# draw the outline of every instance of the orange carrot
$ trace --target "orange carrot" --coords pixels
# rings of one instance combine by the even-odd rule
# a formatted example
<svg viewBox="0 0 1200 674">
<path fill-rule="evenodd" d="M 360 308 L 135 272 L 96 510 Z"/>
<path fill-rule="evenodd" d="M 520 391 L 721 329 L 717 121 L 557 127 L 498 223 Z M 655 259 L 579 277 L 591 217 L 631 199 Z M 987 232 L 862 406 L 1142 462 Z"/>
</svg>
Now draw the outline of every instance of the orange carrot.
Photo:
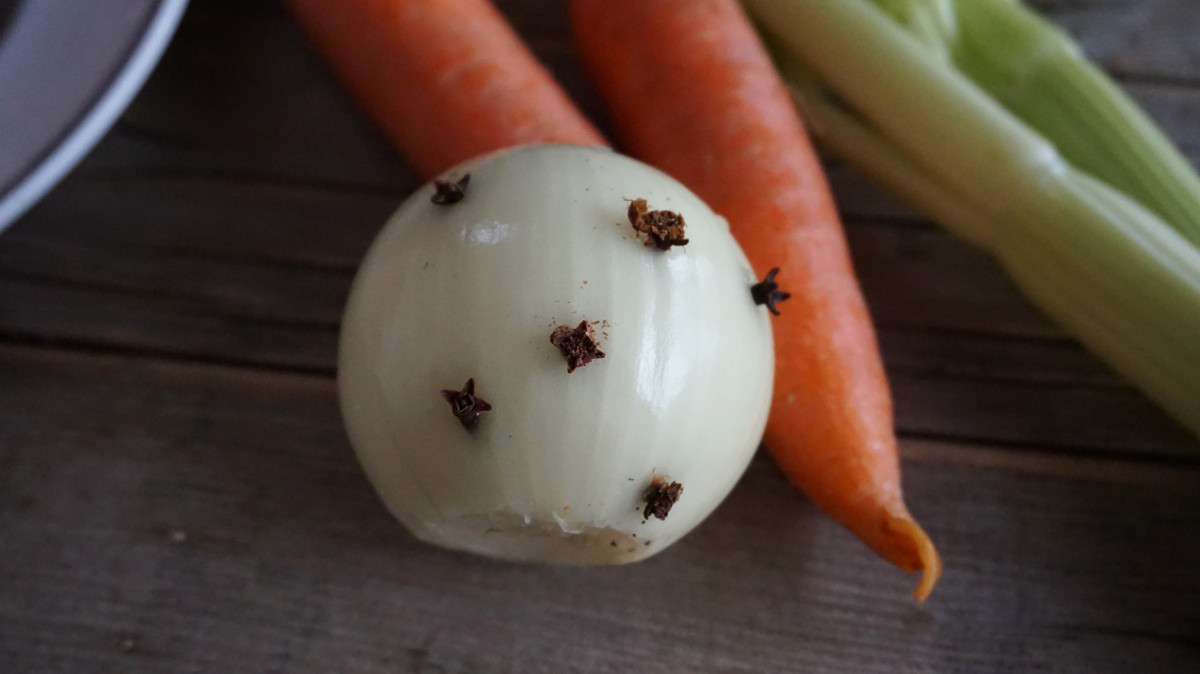
<svg viewBox="0 0 1200 674">
<path fill-rule="evenodd" d="M 287 0 L 294 15 L 349 90 L 423 176 L 430 179 L 455 164 L 481 154 L 511 146 L 538 143 L 606 144 L 602 137 L 574 106 L 546 69 L 540 65 L 489 0 Z"/>
<path fill-rule="evenodd" d="M 792 294 L 774 323 L 777 362 L 774 398 L 764 441 L 787 476 L 821 507 L 887 560 L 906 570 L 925 572 L 913 596 L 926 598 L 940 574 L 941 562 L 931 541 L 908 512 L 902 498 L 890 394 L 870 317 L 853 272 L 844 234 L 821 167 L 782 82 L 736 0 L 574 0 L 571 10 L 576 45 L 628 151 L 678 178 L 729 220 L 732 230 L 759 274 L 780 266 L 779 283 Z"/>
</svg>

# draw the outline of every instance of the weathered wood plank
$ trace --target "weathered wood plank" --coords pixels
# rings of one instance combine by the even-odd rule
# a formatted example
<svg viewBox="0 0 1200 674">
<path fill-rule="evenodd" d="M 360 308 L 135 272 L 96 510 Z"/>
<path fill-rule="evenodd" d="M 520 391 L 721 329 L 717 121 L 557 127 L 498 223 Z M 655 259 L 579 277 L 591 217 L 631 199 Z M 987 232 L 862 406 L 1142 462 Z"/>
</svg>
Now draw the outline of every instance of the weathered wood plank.
<svg viewBox="0 0 1200 674">
<path fill-rule="evenodd" d="M 151 283 L 155 292 L 189 296 L 200 294 L 231 312 L 249 304 L 268 317 L 280 314 L 332 321 L 340 311 L 331 301 L 341 296 L 348 278 L 379 228 L 400 200 L 399 196 L 347 193 L 301 187 L 192 179 L 111 178 L 103 180 L 75 179 L 59 188 L 54 199 L 38 206 L 0 241 L 0 269 L 55 280 L 104 285 L 113 291 L 145 291 Z M 897 205 L 876 208 L 887 200 L 860 181 L 836 170 L 834 179 L 845 178 L 846 190 L 839 194 L 854 215 L 846 224 L 859 275 L 878 322 L 886 327 L 967 331 L 1041 337 L 1061 336 L 1059 332 L 1027 304 L 989 258 L 926 224 Z M 330 280 L 330 291 L 320 292 L 321 278 Z M 890 207 L 908 215 L 887 216 Z"/>
<path fill-rule="evenodd" d="M 191 5 L 162 61 L 109 137 L 79 170 L 177 171 L 192 174 L 218 174 L 358 185 L 387 190 L 398 184 L 406 193 L 416 182 L 416 176 L 342 90 L 290 20 L 281 2 L 266 0 L 199 2 Z"/>
<path fill-rule="evenodd" d="M 158 76 L 164 90 L 156 93 L 154 81 L 125 119 L 151 119 L 179 125 L 179 130 L 131 134 L 154 152 L 188 169 L 244 176 L 294 164 L 289 156 L 263 156 L 265 166 L 213 166 L 206 157 L 243 162 L 259 150 L 292 152 L 327 173 L 302 170 L 273 176 L 314 181 L 354 182 L 369 174 L 357 199 L 331 198 L 319 190 L 260 184 L 195 188 L 196 179 L 148 180 L 143 173 L 117 178 L 102 170 L 86 170 L 56 193 L 52 212 L 34 211 L 14 233 L 48 240 L 52 246 L 65 240 L 155 246 L 171 254 L 236 257 L 243 261 L 299 263 L 352 268 L 381 221 L 413 183 L 380 139 L 347 103 L 276 3 L 209 3 L 192 11 Z M 855 257 L 877 320 L 884 329 L 975 330 L 1006 335 L 1057 336 L 1057 331 L 1027 305 L 986 259 L 940 234 L 921 227 L 908 231 L 860 226 L 859 218 L 913 218 L 911 213 L 866 184 L 852 172 L 835 166 L 831 175 L 843 212 L 847 215 Z M 531 12 L 530 2 L 505 4 L 515 22 L 573 91 L 584 92 L 587 88 L 563 38 L 563 8 Z M 1043 7 L 1055 17 L 1098 12 L 1111 27 L 1113 10 L 1138 14 L 1120 19 L 1120 25 L 1137 21 L 1146 12 L 1127 3 L 1048 3 Z M 1190 102 L 1172 107 L 1164 103 L 1153 106 L 1195 134 L 1190 111 L 1198 93 L 1169 88 L 1163 96 Z M 254 288 L 253 310 L 290 315 L 309 309 Z M 140 171 L 157 167 L 155 159 L 135 151 L 118 132 L 112 154 L 136 163 Z M 63 280 L 52 272 L 27 270 L 37 262 L 57 271 L 81 259 L 50 261 L 19 254 L 7 256 L 22 263 L 17 270 Z M 217 289 L 221 302 L 213 302 L 211 284 L 203 300 L 219 314 L 245 315 L 240 301 Z M 243 65 L 264 40 L 278 47 L 254 69 Z M 162 279 L 164 274 L 130 267 L 117 276 Z M 239 101 L 266 108 L 261 117 L 228 108 Z M 231 77 L 204 75 L 217 59 Z M 313 119 L 340 119 L 314 135 Z M 296 100 L 241 93 L 278 90 Z M 179 145 L 170 140 L 198 130 L 202 134 Z M 167 276 L 187 277 L 190 265 L 184 263 Z M 97 281 L 119 290 L 129 285 L 107 278 Z M 970 282 L 944 283 L 946 277 L 961 279 L 966 272 Z M 925 264 L 925 256 L 935 255 L 941 264 Z M 348 157 L 352 165 L 340 166 L 337 158 Z M 131 212 L 130 199 L 143 206 Z M 108 258 L 122 258 L 109 247 Z M 298 277 L 299 287 L 314 287 Z M 334 320 L 331 312 L 316 320 Z M 114 265 L 98 265 L 109 273 Z"/>
<path fill-rule="evenodd" d="M 0 410 L 20 424 L 0 423 L 0 670 L 7 672 L 328 671 L 614 672 L 967 671 L 1188 672 L 1200 661 L 1200 541 L 1183 533 L 1200 526 L 1200 470 L 1114 461 L 1098 472 L 1096 462 L 993 449 L 969 455 L 936 443 L 905 443 L 906 475 L 912 508 L 942 546 L 950 570 L 930 603 L 918 608 L 903 596 L 910 581 L 880 562 L 797 495 L 765 458 L 758 459 L 733 495 L 698 531 L 657 558 L 629 567 L 593 569 L 547 568 L 498 563 L 428 548 L 403 533 L 379 507 L 342 436 L 331 382 L 326 379 L 0 345 Z"/>
<path fill-rule="evenodd" d="M 84 287 L 30 282 L 0 276 L 0 339 L 51 344 L 252 366 L 261 366 L 333 374 L 337 332 L 333 326 L 253 320 L 206 310 L 198 303 L 137 294 L 117 294 Z"/>
<path fill-rule="evenodd" d="M 50 279 L 104 285 L 115 292 L 147 291 L 192 296 L 202 293 L 228 311 L 251 305 L 269 316 L 302 314 L 317 320 L 335 320 L 341 309 L 331 303 L 344 292 L 345 283 L 400 197 L 368 195 L 285 186 L 191 179 L 112 178 L 70 181 L 0 240 L 0 269 Z M 1058 336 L 1059 332 L 1030 307 L 989 258 L 920 221 L 882 215 L 871 206 L 885 201 L 859 183 L 849 185 L 870 198 L 857 200 L 861 214 L 847 221 L 848 235 L 860 278 L 880 325 L 916 329 L 947 329 L 1039 337 Z M 329 279 L 331 291 L 320 293 L 321 279 Z"/>
<path fill-rule="evenodd" d="M 207 312 L 254 321 L 287 322 L 336 330 L 354 271 L 352 263 L 343 266 L 321 266 L 270 259 L 266 252 L 260 257 L 217 256 L 165 247 L 135 246 L 94 241 L 61 242 L 22 238 L 19 234 L 0 241 L 0 275 L 11 281 L 85 289 L 97 295 L 130 295 L 174 302 L 181 312 L 194 313 Z"/>
<path fill-rule="evenodd" d="M 128 176 L 94 179 L 76 175 L 57 188 L 53 199 L 42 202 L 5 233 L 4 242 L 11 238 L 65 245 L 99 245 L 125 247 L 131 254 L 163 252 L 264 263 L 302 264 L 322 268 L 354 269 L 382 224 L 403 199 L 404 193 L 364 193 L 346 189 L 325 189 L 301 186 L 257 183 L 251 180 L 211 180 L 200 178 L 159 178 L 148 176 Z"/>
<path fill-rule="evenodd" d="M 350 184 L 384 190 L 409 189 L 416 177 L 364 118 L 303 39 L 279 3 L 266 0 L 243 2 L 205 2 L 191 7 L 177 37 L 156 72 L 115 129 L 80 168 L 83 173 L 152 170 Z M 1192 35 L 1200 21 L 1196 4 L 1190 0 L 1075 2 L 1059 1 L 1038 3 L 1048 17 L 1067 28 L 1093 57 L 1121 78 L 1193 160 L 1200 162 L 1200 143 L 1192 120 L 1200 114 L 1200 59 Z M 497 3 L 586 113 L 608 130 L 602 105 L 593 94 L 572 51 L 564 4 L 540 0 L 507 0 Z M 1177 112 L 1169 113 L 1158 109 L 1164 97 Z M 1148 78 L 1160 83 L 1152 86 L 1137 83 Z"/>
<path fill-rule="evenodd" d="M 1117 75 L 1136 79 L 1149 78 L 1173 82 L 1181 88 L 1194 89 L 1200 82 L 1200 44 L 1195 39 L 1195 30 L 1200 24 L 1200 6 L 1190 0 L 1125 0 L 1121 2 L 1040 2 L 1035 4 L 1079 41 L 1089 56 Z"/>
<path fill-rule="evenodd" d="M 112 133 L 80 169 L 83 173 L 149 169 L 268 177 L 273 179 L 355 185 L 389 191 L 399 186 L 405 193 L 416 184 L 415 174 L 359 111 L 291 21 L 281 3 L 262 0 L 243 2 L 207 2 L 193 6 L 162 62 Z M 565 3 L 538 2 L 498 2 L 529 42 L 530 46 L 592 120 L 605 127 L 603 108 L 590 88 L 574 54 L 567 28 Z"/>
<path fill-rule="evenodd" d="M 1029 307 L 988 259 L 949 238 L 836 163 L 830 171 L 893 382 L 909 503 L 941 547 L 949 571 L 930 604 L 917 608 L 903 597 L 910 583 L 817 512 L 760 456 L 728 502 L 698 532 L 656 559 L 623 569 L 555 569 L 501 564 L 427 548 L 402 532 L 379 507 L 345 444 L 331 378 L 338 317 L 354 267 L 380 224 L 417 180 L 339 90 L 273 0 L 196 2 L 158 72 L 116 129 L 71 179 L 0 241 L 0 651 L 0 672 L 592 671 L 835 672 L 1193 672 L 1200 668 L 1200 488 L 1196 444 Z M 1041 5 L 1122 80 L 1195 160 L 1200 102 L 1192 29 L 1199 24 L 1193 0 L 1041 0 Z M 592 116 L 604 120 L 564 40 L 562 3 L 510 0 L 501 4 Z"/>
<path fill-rule="evenodd" d="M 882 330 L 881 339 L 895 397 L 897 431 L 900 435 L 1028 446 L 1045 449 L 1168 457 L 1191 462 L 1200 461 L 1195 442 L 1134 390 L 1113 379 L 1099 364 L 1070 343 L 993 341 L 947 335 L 932 336 Z M 195 311 L 190 303 L 131 295 L 115 295 L 71 286 L 33 285 L 0 277 L 0 328 L 6 339 L 192 360 L 334 375 L 337 333 L 335 327 L 245 320 L 241 317 Z"/>
<path fill-rule="evenodd" d="M 335 364 L 337 327 L 355 265 L 394 203 L 389 197 L 273 185 L 245 185 L 224 180 L 111 178 L 73 182 L 0 240 L 0 337 L 332 374 Z M 901 433 L 987 442 L 1190 457 L 1196 446 L 1143 399 L 1031 309 L 986 257 L 920 221 L 867 214 L 848 224 L 851 245 L 868 301 L 880 327 L 885 360 L 897 394 L 897 426 Z"/>
</svg>

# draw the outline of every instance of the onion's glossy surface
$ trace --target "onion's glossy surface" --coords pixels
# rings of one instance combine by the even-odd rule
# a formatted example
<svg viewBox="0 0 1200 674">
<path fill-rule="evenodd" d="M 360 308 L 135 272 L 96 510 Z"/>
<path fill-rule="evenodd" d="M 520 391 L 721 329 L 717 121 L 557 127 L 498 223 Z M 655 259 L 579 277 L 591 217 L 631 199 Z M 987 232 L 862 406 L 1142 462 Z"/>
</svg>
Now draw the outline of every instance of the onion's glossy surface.
<svg viewBox="0 0 1200 674">
<path fill-rule="evenodd" d="M 758 445 L 766 420 L 772 383 L 773 349 L 767 309 L 753 303 L 749 289 L 757 280 L 723 219 L 676 181 L 651 167 L 604 149 L 541 145 L 488 155 L 446 173 L 450 181 L 471 174 L 464 200 L 451 205 L 435 205 L 433 184 L 419 189 L 391 218 L 364 260 L 353 288 L 343 324 L 339 360 L 339 385 L 344 419 L 359 459 L 389 510 L 419 538 L 435 544 L 510 559 L 589 564 L 628 562 L 647 557 L 677 540 L 712 512 L 739 479 Z M 676 211 L 687 221 L 688 244 L 663 251 L 644 246 L 626 217 L 629 202 L 643 197 L 651 209 Z M 571 372 L 549 335 L 559 325 L 573 326 L 589 320 L 606 355 Z M 493 406 L 472 429 L 464 427 L 439 392 L 459 389 L 473 377 L 477 395 Z M 656 475 L 681 484 L 684 490 L 665 519 L 643 518 L 646 490 Z"/>
</svg>

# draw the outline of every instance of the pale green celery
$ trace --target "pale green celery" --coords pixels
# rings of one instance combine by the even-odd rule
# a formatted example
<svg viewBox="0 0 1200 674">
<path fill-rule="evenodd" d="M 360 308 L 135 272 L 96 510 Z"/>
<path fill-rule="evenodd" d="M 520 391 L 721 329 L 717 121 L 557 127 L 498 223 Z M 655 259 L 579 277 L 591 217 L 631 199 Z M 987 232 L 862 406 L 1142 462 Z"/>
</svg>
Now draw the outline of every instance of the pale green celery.
<svg viewBox="0 0 1200 674">
<path fill-rule="evenodd" d="M 965 75 L 1024 122 L 1052 142 L 1069 163 L 1129 195 L 1177 229 L 1195 245 L 1200 245 L 1200 179 L 1190 164 L 1139 107 L 1123 91 L 1082 54 L 1078 46 L 1067 34 L 1015 0 L 872 0 L 927 45 L 941 38 L 939 49 Z"/>
<path fill-rule="evenodd" d="M 873 0 L 876 5 L 904 27 L 926 47 L 940 58 L 950 60 L 949 45 L 957 29 L 955 0 Z"/>
<path fill-rule="evenodd" d="M 902 199 L 940 223 L 956 235 L 978 245 L 987 247 L 988 222 L 972 210 L 969 204 L 962 201 L 953 192 L 907 161 L 903 154 L 851 113 L 829 99 L 825 92 L 810 83 L 794 83 L 792 97 L 812 132 L 825 146 L 857 167 L 868 177 L 886 187 Z"/>
<path fill-rule="evenodd" d="M 790 88 L 793 99 L 810 132 L 825 146 L 855 166 L 869 178 L 886 187 L 899 197 L 938 222 L 958 236 L 986 249 L 990 224 L 949 188 L 940 184 L 925 171 L 911 163 L 900 150 L 832 97 L 830 91 L 822 86 L 816 75 L 795 59 L 787 58 L 783 48 L 769 35 L 764 35 L 764 39 Z"/>
<path fill-rule="evenodd" d="M 1154 213 L 1117 189 L 1068 163 L 1051 144 L 959 72 L 921 37 L 917 38 L 869 0 L 743 0 L 781 52 L 785 75 L 793 82 L 811 130 L 830 148 L 957 234 L 991 251 L 1030 299 L 1193 432 L 1200 436 L 1200 250 Z"/>
<path fill-rule="evenodd" d="M 1077 45 L 1062 31 L 1014 0 L 871 0 L 940 58 L 949 58 L 954 66 L 1021 120 L 1050 141 L 1069 163 L 1127 194 L 1165 220 L 1195 245 L 1200 245 L 1200 178 L 1184 157 L 1126 94 L 1081 54 Z"/>
</svg>

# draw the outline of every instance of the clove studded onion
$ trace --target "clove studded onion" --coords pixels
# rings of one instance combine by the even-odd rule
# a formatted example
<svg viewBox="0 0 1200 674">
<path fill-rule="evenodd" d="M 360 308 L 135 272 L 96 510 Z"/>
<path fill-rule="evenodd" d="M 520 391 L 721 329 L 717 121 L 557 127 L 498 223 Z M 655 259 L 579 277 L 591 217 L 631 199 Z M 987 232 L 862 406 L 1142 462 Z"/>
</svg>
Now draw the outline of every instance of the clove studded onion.
<svg viewBox="0 0 1200 674">
<path fill-rule="evenodd" d="M 339 357 L 339 393 L 348 434 L 367 475 L 389 510 L 418 538 L 434 544 L 507 559 L 584 564 L 624 563 L 648 557 L 679 539 L 711 513 L 735 485 L 755 451 L 765 425 L 772 386 L 773 348 L 767 307 L 756 304 L 749 289 L 758 281 L 724 220 L 678 182 L 651 167 L 608 150 L 558 145 L 511 149 L 468 162 L 414 193 L 389 220 L 360 267 L 344 316 Z"/>
</svg>

